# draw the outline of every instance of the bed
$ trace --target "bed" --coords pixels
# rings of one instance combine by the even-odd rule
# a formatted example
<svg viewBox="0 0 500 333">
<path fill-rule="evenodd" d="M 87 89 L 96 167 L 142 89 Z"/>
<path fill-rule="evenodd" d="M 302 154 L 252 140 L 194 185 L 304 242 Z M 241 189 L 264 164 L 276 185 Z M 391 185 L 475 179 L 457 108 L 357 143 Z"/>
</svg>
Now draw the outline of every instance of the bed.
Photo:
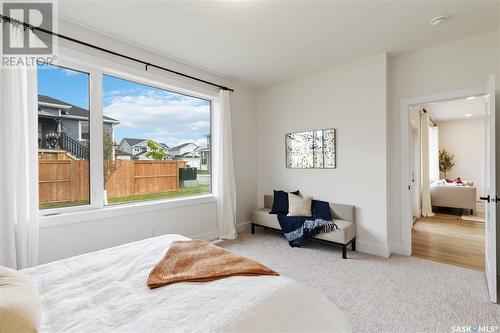
<svg viewBox="0 0 500 333">
<path fill-rule="evenodd" d="M 282 276 L 234 277 L 208 282 L 183 282 L 152 290 L 146 287 L 147 276 L 156 263 L 162 258 L 173 241 L 189 239 L 179 235 L 164 235 L 54 262 L 23 270 L 39 290 L 43 306 L 42 332 L 221 332 L 306 331 L 351 332 L 351 326 L 345 314 L 339 307 L 297 282 Z"/>
<path fill-rule="evenodd" d="M 432 206 L 439 207 L 445 207 L 467 209 L 471 210 L 471 212 L 476 209 L 476 188 L 472 185 L 459 185 L 455 183 L 448 183 L 445 181 L 441 180 L 435 182 L 430 185 L 431 202 Z"/>
</svg>

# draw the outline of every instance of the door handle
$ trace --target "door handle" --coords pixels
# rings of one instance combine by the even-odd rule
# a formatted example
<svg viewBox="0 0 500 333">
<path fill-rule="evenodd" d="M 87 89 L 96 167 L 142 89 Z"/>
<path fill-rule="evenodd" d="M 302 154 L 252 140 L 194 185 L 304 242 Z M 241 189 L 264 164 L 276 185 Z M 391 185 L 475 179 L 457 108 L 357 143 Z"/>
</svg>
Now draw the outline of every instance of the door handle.
<svg viewBox="0 0 500 333">
<path fill-rule="evenodd" d="M 487 197 L 481 197 L 478 199 L 483 200 L 487 202 L 490 202 L 490 195 L 485 196 Z"/>
</svg>

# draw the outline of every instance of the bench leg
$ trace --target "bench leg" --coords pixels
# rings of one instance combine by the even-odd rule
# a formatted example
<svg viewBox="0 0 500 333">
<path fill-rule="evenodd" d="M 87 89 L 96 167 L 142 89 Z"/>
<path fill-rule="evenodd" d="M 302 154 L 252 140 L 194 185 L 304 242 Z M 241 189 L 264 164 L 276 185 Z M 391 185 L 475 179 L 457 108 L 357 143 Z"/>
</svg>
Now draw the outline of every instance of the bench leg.
<svg viewBox="0 0 500 333">
<path fill-rule="evenodd" d="M 346 259 L 346 245 L 342 245 L 342 258 L 345 259 Z"/>
<path fill-rule="evenodd" d="M 255 226 L 252 222 L 251 227 L 251 234 L 255 234 Z"/>
<path fill-rule="evenodd" d="M 351 243 L 351 247 L 353 251 L 356 251 L 356 238 L 354 238 Z"/>
</svg>

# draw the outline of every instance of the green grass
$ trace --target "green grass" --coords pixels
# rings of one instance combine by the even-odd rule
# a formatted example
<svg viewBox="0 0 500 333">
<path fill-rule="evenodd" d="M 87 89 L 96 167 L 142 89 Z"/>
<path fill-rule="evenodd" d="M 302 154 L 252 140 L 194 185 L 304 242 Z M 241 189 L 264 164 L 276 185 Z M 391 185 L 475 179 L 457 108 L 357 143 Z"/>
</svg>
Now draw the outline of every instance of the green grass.
<svg viewBox="0 0 500 333">
<path fill-rule="evenodd" d="M 197 174 L 202 175 L 209 175 L 210 173 L 210 171 L 208 170 L 199 170 L 198 168 L 197 173 Z"/>
<path fill-rule="evenodd" d="M 130 196 L 114 198 L 108 198 L 109 204 L 117 204 L 129 202 L 142 201 L 154 200 L 186 196 L 208 193 L 210 192 L 210 187 L 207 185 L 200 185 L 196 187 L 190 187 L 182 188 L 178 191 L 174 192 L 158 193 L 154 193 L 138 195 L 134 195 Z"/>
<path fill-rule="evenodd" d="M 118 204 L 130 202 L 145 201 L 155 200 L 178 197 L 187 196 L 210 193 L 210 189 L 209 185 L 200 185 L 195 187 L 188 187 L 182 188 L 178 191 L 173 192 L 157 193 L 153 193 L 113 198 L 108 198 L 109 204 Z M 52 203 L 40 204 L 40 209 L 60 208 L 76 206 L 83 205 L 87 205 L 90 203 L 85 200 L 81 201 L 65 202 L 56 203 Z"/>
<path fill-rule="evenodd" d="M 72 201 L 64 202 L 48 203 L 44 203 L 39 205 L 39 209 L 61 208 L 68 207 L 77 206 L 86 205 L 90 204 L 88 200 L 78 200 L 80 201 L 76 201 L 70 202 Z"/>
</svg>

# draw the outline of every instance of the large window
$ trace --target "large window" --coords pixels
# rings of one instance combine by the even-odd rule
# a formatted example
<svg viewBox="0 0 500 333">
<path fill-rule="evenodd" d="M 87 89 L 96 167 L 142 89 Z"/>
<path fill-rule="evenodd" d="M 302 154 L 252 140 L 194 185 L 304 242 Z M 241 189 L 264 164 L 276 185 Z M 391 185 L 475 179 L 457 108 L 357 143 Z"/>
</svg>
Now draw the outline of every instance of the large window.
<svg viewBox="0 0 500 333">
<path fill-rule="evenodd" d="M 38 68 L 38 107 L 39 187 L 40 209 L 48 209 L 45 214 L 66 210 L 102 208 L 106 205 L 111 205 L 205 194 L 211 192 L 211 100 L 178 93 L 161 88 L 163 84 L 149 85 L 104 74 L 100 70 L 72 65 L 62 67 L 41 65 Z"/>
<path fill-rule="evenodd" d="M 103 75 L 103 112 L 104 186 L 108 204 L 115 204 L 201 194 L 210 192 L 210 161 L 211 101 L 184 95 L 111 76 Z"/>
<path fill-rule="evenodd" d="M 62 67 L 40 65 L 37 72 L 38 78 L 38 156 L 39 178 L 39 209 L 56 208 L 90 204 L 89 149 L 90 140 L 89 131 L 89 74 Z"/>
</svg>

